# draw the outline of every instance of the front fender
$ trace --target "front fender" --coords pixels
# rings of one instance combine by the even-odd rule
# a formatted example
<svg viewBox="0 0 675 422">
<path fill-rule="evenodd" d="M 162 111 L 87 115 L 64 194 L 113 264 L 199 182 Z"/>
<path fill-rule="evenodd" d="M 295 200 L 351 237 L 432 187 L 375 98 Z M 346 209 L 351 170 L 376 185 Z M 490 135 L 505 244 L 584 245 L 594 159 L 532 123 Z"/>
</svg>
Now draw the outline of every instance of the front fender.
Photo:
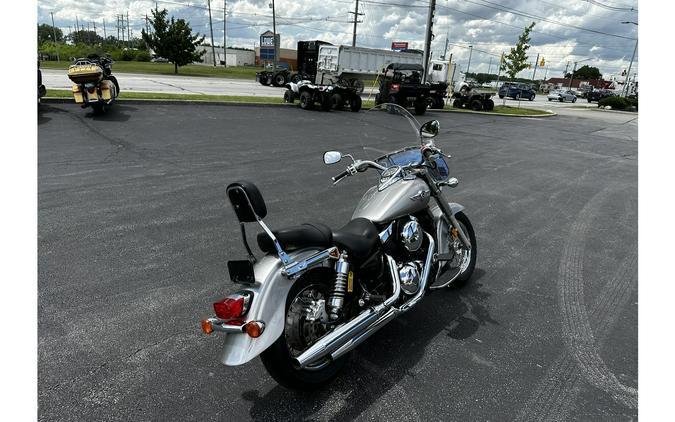
<svg viewBox="0 0 675 422">
<path fill-rule="evenodd" d="M 430 210 L 433 216 L 434 222 L 436 229 L 437 253 L 442 254 L 449 253 L 448 231 L 449 223 L 438 205 L 434 205 Z M 465 209 L 463 205 L 453 202 L 448 203 L 453 215 Z"/>
<path fill-rule="evenodd" d="M 225 365 L 234 366 L 243 364 L 256 357 L 276 341 L 283 332 L 285 321 L 285 306 L 288 293 L 295 279 L 289 279 L 281 274 L 282 264 L 278 257 L 271 255 L 266 255 L 254 265 L 255 284 L 245 289 L 253 291 L 254 296 L 249 310 L 246 316 L 247 320 L 264 321 L 265 328 L 261 336 L 257 338 L 253 338 L 244 333 L 226 334 L 225 343 L 221 361 Z M 294 261 L 299 262 L 322 250 L 317 247 L 289 253 L 289 257 Z"/>
</svg>

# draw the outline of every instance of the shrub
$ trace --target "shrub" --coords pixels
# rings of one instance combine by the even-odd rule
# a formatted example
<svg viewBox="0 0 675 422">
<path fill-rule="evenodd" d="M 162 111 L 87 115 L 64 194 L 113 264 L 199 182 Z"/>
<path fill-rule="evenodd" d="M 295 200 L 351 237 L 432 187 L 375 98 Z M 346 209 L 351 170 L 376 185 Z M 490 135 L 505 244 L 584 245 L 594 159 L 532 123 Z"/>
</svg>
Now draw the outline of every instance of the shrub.
<svg viewBox="0 0 675 422">
<path fill-rule="evenodd" d="M 609 106 L 615 110 L 625 110 L 629 108 L 635 107 L 636 111 L 638 107 L 638 102 L 637 98 L 626 98 L 618 96 L 612 96 L 604 98 L 599 101 L 598 106 L 601 107 Z"/>
<path fill-rule="evenodd" d="M 152 59 L 150 55 L 147 51 L 143 50 L 139 50 L 135 52 L 135 60 L 141 62 L 148 62 Z"/>
</svg>

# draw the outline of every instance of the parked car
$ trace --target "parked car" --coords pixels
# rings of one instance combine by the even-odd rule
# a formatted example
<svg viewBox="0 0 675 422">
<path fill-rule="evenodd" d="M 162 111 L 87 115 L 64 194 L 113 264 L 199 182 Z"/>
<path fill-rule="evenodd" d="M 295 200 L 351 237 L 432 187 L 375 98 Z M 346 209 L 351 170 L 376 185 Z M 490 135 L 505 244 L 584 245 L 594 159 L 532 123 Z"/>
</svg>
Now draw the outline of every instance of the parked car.
<svg viewBox="0 0 675 422">
<path fill-rule="evenodd" d="M 573 91 L 569 90 L 564 91 L 562 90 L 556 90 L 549 93 L 547 97 L 549 102 L 555 100 L 562 102 L 567 101 L 576 102 L 577 97 Z"/>
<path fill-rule="evenodd" d="M 500 99 L 507 97 L 515 99 L 528 99 L 529 101 L 533 101 L 537 92 L 529 85 L 522 83 L 511 83 L 507 82 L 502 85 L 498 91 L 498 95 Z"/>
<path fill-rule="evenodd" d="M 604 98 L 609 97 L 614 95 L 614 92 L 610 90 L 604 89 L 597 89 L 599 90 L 594 90 L 588 93 L 587 98 L 587 100 L 589 103 L 593 101 L 598 101 Z"/>
</svg>

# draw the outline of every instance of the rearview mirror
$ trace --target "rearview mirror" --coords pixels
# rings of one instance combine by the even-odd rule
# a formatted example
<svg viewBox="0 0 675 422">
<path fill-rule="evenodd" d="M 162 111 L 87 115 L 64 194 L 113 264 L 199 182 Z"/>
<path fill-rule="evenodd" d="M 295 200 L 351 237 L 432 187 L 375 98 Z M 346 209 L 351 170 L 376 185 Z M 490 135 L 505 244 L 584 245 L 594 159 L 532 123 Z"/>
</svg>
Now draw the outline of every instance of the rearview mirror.
<svg viewBox="0 0 675 422">
<path fill-rule="evenodd" d="M 334 164 L 340 161 L 341 161 L 342 155 L 340 152 L 336 151 L 328 151 L 324 153 L 323 160 L 326 165 Z"/>
<path fill-rule="evenodd" d="M 433 120 L 425 123 L 420 127 L 420 136 L 423 138 L 432 138 L 438 135 L 440 128 L 440 124 L 437 120 Z"/>
</svg>

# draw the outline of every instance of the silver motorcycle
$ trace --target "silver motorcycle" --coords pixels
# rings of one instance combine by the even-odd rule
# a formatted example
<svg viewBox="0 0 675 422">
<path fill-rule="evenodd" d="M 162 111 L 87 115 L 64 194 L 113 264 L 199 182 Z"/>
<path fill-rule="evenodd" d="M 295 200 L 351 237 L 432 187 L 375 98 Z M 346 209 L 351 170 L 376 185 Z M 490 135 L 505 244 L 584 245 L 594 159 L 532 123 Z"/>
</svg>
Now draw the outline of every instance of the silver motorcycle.
<svg viewBox="0 0 675 422">
<path fill-rule="evenodd" d="M 280 384 L 291 389 L 310 390 L 328 382 L 338 374 L 352 350 L 389 322 L 417 305 L 429 291 L 469 281 L 476 263 L 476 239 L 473 228 L 462 205 L 445 200 L 443 189 L 457 186 L 458 180 L 450 176 L 445 153 L 433 142 L 441 127 L 436 119 L 421 125 L 407 110 L 395 104 L 382 104 L 364 113 L 367 128 L 362 133 L 362 159 L 336 151 L 325 152 L 324 164 L 331 165 L 346 159 L 350 161 L 345 170 L 331 179 L 335 185 L 346 178 L 373 170 L 377 173 L 377 183 L 364 194 L 348 223 L 337 231 L 317 223 L 272 230 L 263 222 L 268 210 L 260 192 L 254 184 L 244 181 L 229 184 L 226 191 L 239 221 L 248 259 L 229 261 L 228 268 L 232 281 L 242 286 L 240 290 L 213 304 L 215 316 L 201 321 L 202 331 L 207 334 L 218 332 L 226 334 L 221 363 L 231 366 L 241 365 L 259 355 L 269 374 Z M 247 241 L 245 223 L 257 222 L 264 229 L 257 237 L 257 243 L 263 254 L 256 258 Z M 411 127 L 417 144 L 391 151 L 391 144 L 404 145 L 403 137 L 410 139 Z"/>
</svg>

